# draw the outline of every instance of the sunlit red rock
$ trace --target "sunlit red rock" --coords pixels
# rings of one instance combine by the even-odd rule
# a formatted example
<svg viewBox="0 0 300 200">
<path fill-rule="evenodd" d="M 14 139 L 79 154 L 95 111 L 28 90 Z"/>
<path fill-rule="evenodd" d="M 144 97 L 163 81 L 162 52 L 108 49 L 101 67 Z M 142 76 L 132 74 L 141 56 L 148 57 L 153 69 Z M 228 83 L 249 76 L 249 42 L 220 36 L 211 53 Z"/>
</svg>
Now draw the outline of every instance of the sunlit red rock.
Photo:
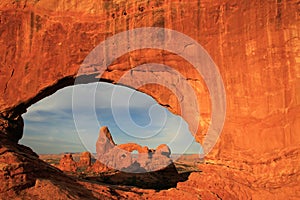
<svg viewBox="0 0 300 200">
<path fill-rule="evenodd" d="M 80 1 L 76 2 L 39 0 L 17 1 L 3 0 L 0 3 L 0 87 L 1 91 L 0 102 L 0 134 L 7 139 L 1 140 L 7 149 L 1 158 L 1 166 L 5 166 L 1 173 L 1 187 L 20 193 L 32 185 L 31 174 L 16 172 L 15 176 L 7 176 L 19 170 L 39 169 L 39 165 L 45 166 L 34 159 L 35 163 L 27 161 L 29 153 L 21 151 L 16 143 L 22 136 L 23 122 L 21 116 L 30 105 L 60 89 L 73 83 L 82 61 L 95 46 L 114 34 L 133 28 L 155 26 L 164 27 L 184 33 L 199 42 L 210 55 L 219 68 L 226 90 L 227 107 L 224 128 L 217 145 L 207 158 L 212 163 L 207 165 L 208 171 L 203 176 L 193 175 L 190 181 L 197 186 L 202 187 L 201 179 L 211 181 L 210 188 L 202 190 L 197 187 L 195 191 L 202 197 L 227 197 L 261 199 L 273 199 L 278 195 L 280 200 L 291 196 L 296 199 L 299 195 L 299 151 L 300 108 L 299 33 L 299 4 L 297 0 L 283 1 L 262 1 L 256 0 L 226 1 L 143 1 Z M 178 56 L 164 51 L 146 49 L 139 51 L 131 52 L 117 59 L 103 75 L 103 79 L 115 83 L 128 70 L 145 79 L 147 74 L 133 69 L 136 65 L 147 63 L 163 63 L 179 71 L 195 89 L 201 111 L 200 129 L 196 137 L 198 141 L 202 141 L 205 131 L 210 123 L 211 108 L 209 95 L 201 76 L 194 71 L 189 63 Z M 163 87 L 152 84 L 138 89 L 150 95 L 173 112 L 180 114 L 180 102 L 171 91 Z M 183 188 L 163 191 L 158 194 L 190 198 L 195 197 L 188 192 L 181 192 Z M 252 193 L 248 193 L 248 186 L 242 183 L 255 186 Z M 238 175 L 235 179 L 223 179 L 233 174 Z M 14 167 L 10 163 L 16 158 L 20 159 Z M 92 68 L 84 73 L 97 75 Z M 170 81 L 171 77 L 165 76 L 165 80 Z M 58 188 L 64 188 L 62 184 L 58 186 L 54 184 Z M 194 184 L 187 183 L 187 188 Z M 94 186 L 101 191 L 102 187 Z M 132 198 L 140 198 L 133 194 Z M 43 191 L 42 187 L 35 190 Z M 37 193 L 32 193 L 29 199 Z M 34 174 L 42 173 L 37 170 Z M 57 173 L 50 170 L 49 173 Z"/>
<path fill-rule="evenodd" d="M 136 151 L 140 153 L 149 153 L 149 148 L 146 146 L 143 147 L 135 143 L 125 143 L 127 144 L 123 144 L 117 145 L 117 147 L 126 151 L 131 152 Z"/>
<path fill-rule="evenodd" d="M 6 138 L 1 136 L 0 137 L 0 199 L 6 200 L 7 199 L 54 199 L 82 199 L 82 197 L 89 199 L 93 199 L 95 198 L 91 191 L 84 187 L 74 179 L 64 174 L 63 172 L 39 159 L 37 155 L 29 148 L 22 145 L 15 144 Z M 108 191 L 103 190 L 98 192 L 97 195 L 99 199 L 106 198 L 113 195 Z"/>
<path fill-rule="evenodd" d="M 162 144 L 158 146 L 155 151 L 156 154 L 160 154 L 165 156 L 170 157 L 171 153 L 171 151 L 169 147 L 165 144 Z"/>
<path fill-rule="evenodd" d="M 61 159 L 58 167 L 60 170 L 70 172 L 75 172 L 77 169 L 77 164 L 73 159 L 72 154 L 65 154 Z"/>
<path fill-rule="evenodd" d="M 96 160 L 94 164 L 88 168 L 87 169 L 88 172 L 92 172 L 99 173 L 106 172 L 110 170 L 110 168 L 106 166 L 106 165 L 102 163 L 98 160 Z"/>
<path fill-rule="evenodd" d="M 78 163 L 77 162 L 77 166 L 82 168 L 86 168 L 91 166 L 91 153 L 89 152 L 83 152 L 80 157 L 80 159 Z"/>
</svg>

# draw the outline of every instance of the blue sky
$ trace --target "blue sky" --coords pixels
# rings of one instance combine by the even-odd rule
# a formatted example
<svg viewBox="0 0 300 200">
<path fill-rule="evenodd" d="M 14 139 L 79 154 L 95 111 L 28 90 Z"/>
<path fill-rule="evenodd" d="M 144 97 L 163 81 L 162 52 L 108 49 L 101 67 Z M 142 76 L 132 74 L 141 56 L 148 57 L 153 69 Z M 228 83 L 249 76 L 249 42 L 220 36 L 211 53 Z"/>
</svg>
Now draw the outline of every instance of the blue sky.
<svg viewBox="0 0 300 200">
<path fill-rule="evenodd" d="M 86 151 L 95 152 L 95 144 L 101 126 L 108 126 L 115 142 L 118 144 L 133 142 L 152 148 L 156 148 L 159 144 L 167 144 L 171 149 L 172 153 L 199 153 L 200 145 L 195 142 L 189 131 L 186 122 L 180 117 L 171 113 L 166 109 L 158 104 L 154 99 L 147 95 L 122 86 L 118 86 L 106 83 L 92 83 L 67 87 L 44 99 L 31 106 L 23 116 L 25 122 L 24 135 L 20 143 L 29 146 L 39 154 L 69 152 L 79 152 Z M 87 101 L 88 96 L 93 92 L 95 102 L 93 112 L 91 113 L 91 106 Z M 78 95 L 73 95 L 74 88 Z M 76 97 L 76 103 L 74 106 L 74 98 Z M 72 105 L 72 97 L 73 99 L 73 108 Z M 74 112 L 77 117 L 73 116 Z"/>
</svg>

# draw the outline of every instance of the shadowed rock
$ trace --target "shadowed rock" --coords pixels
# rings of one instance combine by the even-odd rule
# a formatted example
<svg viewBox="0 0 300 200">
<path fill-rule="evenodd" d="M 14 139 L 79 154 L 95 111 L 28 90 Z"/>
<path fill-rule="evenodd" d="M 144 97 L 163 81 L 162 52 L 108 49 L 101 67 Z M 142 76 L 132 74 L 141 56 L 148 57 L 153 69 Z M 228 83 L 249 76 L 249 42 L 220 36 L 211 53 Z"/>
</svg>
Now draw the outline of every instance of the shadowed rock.
<svg viewBox="0 0 300 200">
<path fill-rule="evenodd" d="M 159 192 L 160 196 L 151 194 L 152 198 L 195 199 L 200 196 L 204 199 L 295 199 L 299 198 L 300 123 L 299 68 L 299 0 L 281 1 L 242 0 L 238 1 L 160 1 L 88 1 L 49 1 L 1 0 L 0 79 L 1 96 L 0 105 L 0 133 L 12 142 L 0 139 L 0 150 L 6 148 L 5 153 L 1 152 L 0 187 L 5 187 L 6 194 L 1 193 L 0 199 L 9 199 L 8 194 L 15 190 L 18 195 L 21 190 L 30 186 L 28 182 L 32 177 L 58 179 L 64 175 L 51 169 L 15 143 L 22 137 L 22 123 L 21 116 L 30 105 L 66 86 L 73 85 L 82 61 L 91 50 L 110 35 L 130 29 L 146 26 L 168 27 L 183 33 L 201 43 L 217 64 L 226 85 L 227 98 L 226 123 L 218 144 L 208 159 L 212 164 L 207 164 L 207 172 L 204 176 L 199 174 L 190 178 L 189 185 L 176 189 Z M 102 78 L 115 84 L 126 71 L 145 63 L 163 63 L 179 71 L 195 88 L 201 110 L 200 116 L 205 118 L 203 128 L 196 134 L 197 142 L 206 135 L 204 129 L 210 125 L 211 102 L 202 77 L 180 56 L 161 51 L 147 49 L 128 53 L 109 66 Z M 37 186 L 36 193 L 18 198 L 30 199 L 37 198 L 77 199 L 71 194 L 80 190 L 80 187 L 72 187 L 75 181 L 53 181 L 56 189 Z M 175 95 L 157 84 L 139 88 L 175 113 L 180 114 L 180 107 Z M 96 65 L 91 65 L 80 78 L 92 77 L 88 82 L 92 82 L 99 73 Z M 147 78 L 148 73 L 135 71 L 141 78 Z M 62 191 L 63 197 L 57 196 L 56 191 Z M 117 12 L 119 7 L 127 8 L 125 14 L 122 9 Z M 193 49 L 189 44 L 184 50 Z M 107 52 L 107 58 L 111 57 L 112 52 Z M 165 76 L 166 80 L 171 80 L 172 76 Z M 79 200 L 85 193 L 76 196 Z M 211 196 L 205 198 L 204 191 Z M 224 191 L 233 196 L 225 196 Z M 41 171 L 41 166 L 47 169 Z"/>
</svg>

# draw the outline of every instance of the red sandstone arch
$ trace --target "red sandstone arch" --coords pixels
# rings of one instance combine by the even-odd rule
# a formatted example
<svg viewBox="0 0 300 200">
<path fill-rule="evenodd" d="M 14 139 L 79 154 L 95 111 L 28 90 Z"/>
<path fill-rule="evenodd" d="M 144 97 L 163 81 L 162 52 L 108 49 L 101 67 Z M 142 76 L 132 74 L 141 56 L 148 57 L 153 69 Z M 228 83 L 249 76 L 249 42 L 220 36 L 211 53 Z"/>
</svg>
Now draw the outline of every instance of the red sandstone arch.
<svg viewBox="0 0 300 200">
<path fill-rule="evenodd" d="M 138 151 L 138 153 L 149 153 L 149 148 L 146 146 L 142 147 L 141 145 L 134 143 L 127 143 L 125 144 L 121 144 L 116 146 L 119 148 L 125 150 L 129 152 Z"/>
<path fill-rule="evenodd" d="M 253 34 L 244 35 L 246 28 L 231 29 L 237 33 L 220 34 L 224 39 L 224 45 L 220 47 L 221 41 L 211 36 L 211 32 L 217 33 L 221 24 L 211 27 L 211 31 L 207 31 L 208 22 L 204 23 L 198 29 L 201 34 L 188 29 L 183 30 L 173 21 L 166 20 L 164 26 L 182 32 L 198 40 L 208 51 L 219 67 L 227 89 L 227 118 L 220 142 L 222 147 L 216 149 L 223 155 L 234 153 L 236 149 L 250 150 L 258 154 L 284 148 L 288 146 L 297 146 L 300 142 L 296 131 L 299 127 L 299 111 L 298 92 L 295 56 L 296 40 L 289 34 L 285 38 L 279 29 L 268 39 L 266 33 L 267 28 L 273 25 L 265 25 L 257 30 L 251 29 Z M 80 64 L 88 53 L 97 44 L 104 40 L 107 34 L 102 34 L 102 30 L 106 17 L 99 11 L 97 18 L 99 22 L 95 23 L 89 23 L 95 14 L 87 14 L 81 17 L 79 22 L 71 13 L 55 14 L 61 7 L 44 3 L 39 4 L 38 8 L 31 3 L 26 5 L 31 12 L 15 12 L 4 7 L 5 3 L 2 3 L 1 28 L 2 33 L 1 38 L 1 79 L 0 86 L 3 94 L 0 101 L 1 115 L 1 131 L 16 141 L 21 138 L 23 122 L 19 115 L 25 112 L 27 107 L 48 95 L 65 86 L 72 84 Z M 124 71 L 135 64 L 148 61 L 182 63 L 176 66 L 186 66 L 177 58 L 163 52 L 159 54 L 149 51 L 146 58 L 138 52 L 130 54 L 120 60 L 105 73 L 105 81 L 115 82 Z M 176 105 L 163 98 L 163 93 L 153 93 L 151 89 L 143 89 L 142 91 L 152 96 L 160 103 L 167 106 L 176 113 Z M 297 23 L 292 12 L 287 12 L 283 23 L 293 31 Z M 251 49 L 260 52 L 267 46 L 277 46 L 275 54 L 258 53 L 252 57 L 248 55 Z M 186 76 L 198 89 L 202 88 L 199 77 L 193 77 L 193 71 L 183 70 Z M 269 74 L 276 74 L 279 65 L 281 69 L 288 65 L 291 76 L 286 75 L 286 70 L 281 71 L 277 78 L 271 79 Z M 199 99 L 200 105 L 207 101 L 206 96 L 201 94 L 206 89 L 199 91 Z M 198 17 L 186 15 L 183 19 L 188 24 Z M 194 2 L 188 3 L 184 2 L 184 8 L 195 8 Z M 293 1 L 285 5 L 292 11 L 296 9 Z M 82 78 L 89 82 L 93 81 L 91 74 Z M 259 141 L 263 141 L 266 136 L 271 142 L 261 145 Z M 289 44 L 289 51 L 281 50 L 286 42 Z M 263 7 L 256 11 L 258 19 L 260 19 Z M 244 39 L 236 43 L 235 35 L 240 35 Z M 239 18 L 239 12 L 235 13 L 229 9 L 228 12 Z M 120 30 L 114 30 L 109 35 L 126 29 L 121 26 Z M 145 19 L 152 23 L 151 16 L 146 15 Z M 31 18 L 34 22 L 31 26 L 27 23 Z M 275 59 L 280 57 L 280 63 L 274 63 Z M 27 39 L 23 41 L 17 38 L 21 36 Z M 210 10 L 215 8 L 204 3 Z M 262 69 L 262 66 L 268 66 L 267 71 Z M 89 30 L 90 38 L 84 34 Z M 241 66 L 250 66 L 246 70 Z M 205 114 L 209 119 L 209 110 Z M 246 6 L 242 3 L 238 4 L 242 7 Z M 263 37 L 256 37 L 250 35 L 259 35 Z M 285 116 L 285 120 L 283 121 L 281 116 Z M 247 54 L 241 53 L 244 49 Z M 272 134 L 274 129 L 277 134 Z M 136 12 L 132 10 L 128 14 Z M 233 61 L 231 55 L 235 56 Z M 177 69 L 188 69 L 183 67 Z M 69 49 L 74 49 L 75 53 Z"/>
<path fill-rule="evenodd" d="M 66 86 L 73 84 L 78 68 L 88 53 L 99 43 L 109 36 L 128 29 L 147 26 L 157 26 L 169 28 L 182 32 L 200 42 L 218 65 L 225 84 L 227 95 L 227 116 L 224 129 L 218 144 L 210 155 L 215 165 L 226 166 L 231 169 L 240 169 L 259 176 L 262 183 L 257 183 L 257 187 L 269 185 L 288 185 L 291 177 L 298 177 L 299 171 L 296 164 L 299 163 L 300 96 L 299 87 L 299 35 L 298 2 L 294 0 L 290 1 L 264 2 L 256 0 L 252 1 L 215 1 L 163 1 L 159 3 L 140 1 L 146 9 L 141 14 L 135 1 L 124 1 L 122 6 L 128 8 L 126 16 L 116 13 L 117 20 L 110 16 L 118 2 L 90 1 L 85 5 L 79 2 L 77 6 L 65 4 L 65 1 L 54 2 L 42 0 L 38 3 L 34 1 L 22 1 L 13 3 L 5 0 L 0 3 L 1 12 L 0 35 L 0 129 L 1 145 L 21 154 L 16 143 L 22 137 L 23 123 L 21 116 L 30 105 Z M 103 81 L 116 82 L 123 72 L 140 61 L 155 61 L 180 63 L 180 66 L 186 66 L 179 58 L 163 52 L 157 53 L 150 51 L 144 60 L 140 52 L 133 52 L 118 61 L 105 72 Z M 203 96 L 201 78 L 193 76 L 193 72 L 184 67 L 178 67 L 183 70 L 187 79 L 199 89 L 199 102 L 208 102 Z M 143 88 L 142 91 L 152 96 L 159 102 L 175 112 L 176 104 L 163 97 L 163 91 L 155 94 L 152 89 Z M 81 79 L 87 82 L 96 81 L 95 74 L 86 73 Z M 268 180 L 271 171 L 277 181 Z M 245 180 L 245 186 L 250 182 Z M 209 109 L 206 114 L 209 118 Z M 226 177 L 230 180 L 235 177 Z"/>
</svg>

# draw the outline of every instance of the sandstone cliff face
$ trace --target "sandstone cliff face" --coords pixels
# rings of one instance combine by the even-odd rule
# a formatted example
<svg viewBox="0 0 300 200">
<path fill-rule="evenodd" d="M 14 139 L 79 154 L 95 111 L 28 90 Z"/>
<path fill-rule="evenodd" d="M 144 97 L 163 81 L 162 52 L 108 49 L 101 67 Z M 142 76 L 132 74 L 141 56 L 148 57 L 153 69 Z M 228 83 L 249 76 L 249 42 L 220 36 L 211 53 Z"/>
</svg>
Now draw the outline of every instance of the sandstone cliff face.
<svg viewBox="0 0 300 200">
<path fill-rule="evenodd" d="M 3 93 L 0 103 L 2 116 L 1 124 L 10 123 L 12 127 L 19 114 L 25 112 L 26 107 L 63 86 L 72 84 L 72 77 L 76 76 L 79 66 L 87 54 L 98 44 L 106 38 L 118 32 L 134 28 L 148 26 L 157 26 L 169 28 L 179 31 L 197 40 L 207 50 L 219 67 L 226 88 L 227 98 L 227 117 L 224 130 L 222 135 L 220 152 L 226 154 L 236 149 L 248 151 L 250 149 L 258 153 L 300 144 L 296 133 L 299 123 L 299 67 L 298 30 L 299 24 L 297 12 L 298 6 L 296 1 L 262 3 L 258 1 L 246 2 L 234 2 L 230 1 L 222 3 L 203 1 L 185 1 L 181 2 L 167 1 L 159 1 L 155 3 L 114 1 L 110 2 L 94 2 L 73 4 L 62 1 L 57 2 L 31 1 L 21 1 L 13 4 L 3 1 L 1 5 L 1 86 Z M 200 76 L 195 74 L 182 59 L 161 51 L 157 52 L 149 50 L 151 52 L 135 52 L 123 56 L 112 65 L 102 77 L 115 83 L 125 71 L 145 62 L 162 62 L 179 70 L 194 86 L 198 92 L 199 101 L 202 109 L 201 114 L 204 118 L 210 114 L 209 97 Z M 168 106 L 175 113 L 179 112 L 178 103 L 169 92 L 152 85 L 139 89 L 151 95 L 160 103 Z M 268 138 L 264 145 L 260 145 L 261 138 Z"/>
<path fill-rule="evenodd" d="M 266 188 L 272 190 L 282 186 L 293 187 L 293 183 L 299 183 L 299 166 L 300 93 L 299 4 L 296 0 L 276 1 L 210 1 L 206 0 L 196 1 L 118 1 L 105 1 L 71 2 L 62 0 L 58 1 L 5 1 L 0 1 L 0 89 L 2 94 L 0 98 L 0 133 L 11 141 L 17 141 L 22 137 L 23 123 L 21 116 L 30 105 L 61 88 L 73 83 L 80 65 L 88 53 L 98 44 L 106 38 L 120 32 L 138 27 L 153 26 L 164 27 L 179 31 L 195 39 L 206 49 L 218 66 L 224 82 L 227 96 L 227 113 L 224 129 L 217 145 L 209 156 L 209 164 L 215 166 L 228 166 L 228 169 L 243 171 L 240 177 L 250 172 L 254 178 L 247 181 L 258 184 L 257 188 Z M 117 59 L 102 76 L 106 81 L 115 82 L 128 70 L 142 63 L 155 62 L 166 64 L 177 70 L 193 85 L 200 103 L 202 120 L 196 138 L 201 142 L 210 120 L 210 99 L 205 85 L 201 77 L 195 74 L 186 61 L 168 52 L 153 50 L 142 50 L 129 53 Z M 179 101 L 168 89 L 155 85 L 149 85 L 138 89 L 152 96 L 160 103 L 168 107 L 172 112 L 180 114 Z M 286 177 L 292 176 L 294 181 L 279 178 L 273 183 L 273 176 L 267 177 L 266 168 L 271 170 L 271 175 L 282 174 Z M 143 72 L 135 71 L 139 76 L 143 77 Z M 218 174 L 219 170 L 213 172 Z"/>
</svg>

